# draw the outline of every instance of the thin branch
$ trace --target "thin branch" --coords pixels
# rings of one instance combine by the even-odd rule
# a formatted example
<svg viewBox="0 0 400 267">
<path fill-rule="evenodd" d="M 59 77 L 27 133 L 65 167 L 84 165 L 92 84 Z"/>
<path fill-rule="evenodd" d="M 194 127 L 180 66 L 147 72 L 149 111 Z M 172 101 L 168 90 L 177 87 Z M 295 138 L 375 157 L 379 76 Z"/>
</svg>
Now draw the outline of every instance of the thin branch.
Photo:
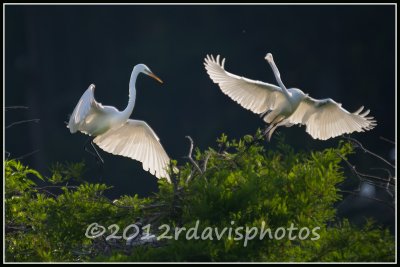
<svg viewBox="0 0 400 267">
<path fill-rule="evenodd" d="M 29 109 L 29 107 L 23 106 L 7 106 L 9 107 L 4 107 L 5 111 L 7 111 L 9 109 Z"/>
<path fill-rule="evenodd" d="M 388 169 L 384 168 L 369 168 L 372 170 L 380 170 L 385 171 L 388 175 L 388 176 L 387 180 L 390 181 L 391 179 L 395 179 L 395 177 L 393 177 L 391 173 Z"/>
<path fill-rule="evenodd" d="M 21 160 L 36 153 L 40 151 L 39 149 L 36 150 L 23 155 L 16 158 L 14 159 L 17 160 Z"/>
<path fill-rule="evenodd" d="M 192 169 L 190 174 L 187 178 L 185 182 L 186 185 L 190 182 L 193 177 L 194 171 L 193 169 Z"/>
<path fill-rule="evenodd" d="M 357 171 L 356 166 L 351 164 L 346 158 L 339 153 L 336 154 L 342 159 L 342 160 L 346 162 L 346 163 L 352 171 L 360 180 L 364 180 L 364 177 L 381 181 L 387 183 L 388 181 L 389 180 L 376 176 L 367 174 L 359 173 L 361 172 Z"/>
<path fill-rule="evenodd" d="M 207 153 L 207 154 L 204 160 L 202 172 L 204 173 L 205 171 L 206 173 L 208 161 L 211 155 L 211 152 Z"/>
<path fill-rule="evenodd" d="M 381 136 L 379 138 L 382 140 L 392 144 L 395 145 L 395 142 L 391 140 Z"/>
<path fill-rule="evenodd" d="M 189 152 L 187 157 L 199 172 L 200 174 L 204 174 L 203 173 L 199 166 L 192 157 L 192 155 L 194 144 L 193 139 L 189 136 L 184 136 L 189 139 L 190 143 L 190 147 Z"/>
<path fill-rule="evenodd" d="M 32 119 L 28 120 L 25 120 L 14 122 L 6 126 L 5 129 L 8 129 L 12 127 L 13 126 L 24 123 L 31 122 L 35 122 L 37 123 L 41 120 L 39 119 Z"/>
<path fill-rule="evenodd" d="M 386 192 L 393 198 L 394 196 L 392 192 L 390 190 L 389 185 L 390 185 L 388 181 L 386 188 Z"/>
<path fill-rule="evenodd" d="M 354 174 L 358 177 L 360 181 L 367 182 L 373 185 L 383 189 L 393 198 L 394 196 L 392 192 L 390 190 L 390 186 L 395 186 L 394 180 L 392 184 L 391 182 L 393 177 L 391 175 L 390 171 L 386 170 L 388 174 L 388 176 L 387 180 L 384 179 L 380 177 L 369 175 L 363 174 L 359 172 L 356 170 L 356 166 L 353 165 L 347 160 L 339 153 L 337 153 L 339 157 L 341 157 L 343 161 L 345 161 Z M 373 182 L 366 179 L 364 177 L 375 179 L 380 181 L 385 185 L 381 185 L 375 184 Z"/>
<path fill-rule="evenodd" d="M 394 187 L 394 186 L 395 185 L 391 184 L 390 183 L 388 187 L 388 183 L 379 182 L 375 182 L 367 179 L 360 179 L 360 182 L 366 183 L 378 188 L 384 189 L 385 190 L 389 189 L 389 186 Z M 361 184 L 359 184 L 359 188 L 355 191 L 360 191 L 360 188 Z"/>
<path fill-rule="evenodd" d="M 367 149 L 357 140 L 353 138 L 349 137 L 344 137 L 344 138 L 349 140 L 356 144 L 356 145 L 366 153 L 367 153 L 379 159 L 389 165 L 393 168 L 395 168 L 395 166 L 382 157 L 374 153 Z"/>
<path fill-rule="evenodd" d="M 386 201 L 379 199 L 375 198 L 362 195 L 359 194 L 352 191 L 342 190 L 338 189 L 339 192 L 353 195 L 359 197 L 361 197 L 376 201 L 384 204 L 388 206 L 393 209 L 394 209 L 394 206 L 390 204 Z"/>
</svg>

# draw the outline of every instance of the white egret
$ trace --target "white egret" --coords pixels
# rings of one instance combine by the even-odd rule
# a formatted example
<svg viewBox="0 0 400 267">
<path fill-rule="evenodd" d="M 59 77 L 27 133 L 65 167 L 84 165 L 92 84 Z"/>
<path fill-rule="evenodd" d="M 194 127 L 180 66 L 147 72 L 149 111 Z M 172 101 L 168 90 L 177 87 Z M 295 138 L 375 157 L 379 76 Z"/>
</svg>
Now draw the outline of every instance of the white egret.
<svg viewBox="0 0 400 267">
<path fill-rule="evenodd" d="M 376 126 L 376 122 L 373 117 L 367 117 L 369 110 L 363 111 L 363 106 L 353 113 L 351 113 L 342 108 L 340 104 L 329 98 L 320 100 L 312 98 L 300 90 L 296 88 L 287 89 L 281 79 L 279 71 L 274 62 L 272 54 L 268 53 L 265 58 L 271 66 L 276 79 L 279 86 L 238 76 L 228 72 L 225 69 L 225 58 L 220 63 L 220 57 L 206 56 L 204 64 L 208 74 L 214 83 L 218 84 L 223 93 L 224 93 L 243 107 L 257 114 L 261 114 L 265 122 L 270 124 L 265 132 L 270 140 L 273 133 L 277 127 L 282 126 L 290 127 L 295 124 L 299 124 L 306 125 L 306 131 L 315 139 L 326 140 L 346 133 L 359 132 L 372 129 Z"/>
<path fill-rule="evenodd" d="M 170 160 L 167 154 L 163 148 L 156 134 L 146 122 L 139 120 L 133 120 L 129 118 L 134 108 L 136 97 L 136 80 L 139 74 L 143 73 L 153 78 L 162 83 L 161 79 L 151 72 L 151 71 L 145 64 L 139 64 L 134 67 L 130 77 L 129 88 L 129 101 L 127 106 L 122 112 L 112 106 L 104 106 L 95 100 L 94 95 L 95 84 L 91 84 L 84 94 L 82 95 L 71 116 L 67 127 L 69 128 L 71 133 L 79 131 L 90 136 L 93 136 L 92 145 L 95 150 L 93 142 L 103 150 L 110 153 L 127 157 L 140 161 L 144 170 L 148 171 L 158 178 L 164 177 L 169 180 L 169 176 L 167 170 Z"/>
</svg>

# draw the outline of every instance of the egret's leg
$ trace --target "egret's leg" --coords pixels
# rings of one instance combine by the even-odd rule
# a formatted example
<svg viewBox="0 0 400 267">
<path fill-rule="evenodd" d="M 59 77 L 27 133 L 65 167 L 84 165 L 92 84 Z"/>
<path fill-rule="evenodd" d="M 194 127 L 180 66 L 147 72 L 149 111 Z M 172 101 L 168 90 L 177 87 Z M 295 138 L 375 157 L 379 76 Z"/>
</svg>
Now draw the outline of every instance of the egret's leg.
<svg viewBox="0 0 400 267">
<path fill-rule="evenodd" d="M 260 117 L 260 118 L 264 119 L 265 115 L 266 116 L 271 112 L 273 111 L 269 109 L 259 115 Z"/>
<path fill-rule="evenodd" d="M 284 120 L 285 120 L 285 117 L 281 116 L 277 116 L 265 130 L 263 134 L 263 136 L 267 136 L 267 140 L 270 141 L 273 133 L 278 127 L 282 125 Z"/>
<path fill-rule="evenodd" d="M 83 146 L 85 151 L 89 153 L 89 154 L 95 158 L 96 158 L 96 155 L 91 151 L 87 148 L 87 143 L 91 140 L 90 136 L 85 142 Z"/>
<path fill-rule="evenodd" d="M 100 155 L 97 150 L 94 146 L 93 141 L 91 137 L 90 136 L 84 144 L 84 150 L 87 152 L 96 159 L 96 162 L 101 163 L 99 162 L 104 163 L 104 161 Z M 91 145 L 95 152 L 96 153 L 94 153 L 88 149 L 87 145 L 90 140 Z"/>
<path fill-rule="evenodd" d="M 268 134 L 267 139 L 269 143 L 271 139 L 274 132 L 279 126 L 279 124 L 276 124 L 273 128 L 272 127 L 268 133 Z"/>
<path fill-rule="evenodd" d="M 269 132 L 269 131 L 276 125 L 272 123 L 270 124 L 269 124 L 268 128 L 267 126 L 263 133 L 263 136 L 266 136 Z"/>
<path fill-rule="evenodd" d="M 91 145 L 95 152 L 98 158 L 101 162 L 102 163 L 104 164 L 104 160 L 103 159 L 100 155 L 95 146 L 93 142 L 93 139 L 91 142 Z"/>
<path fill-rule="evenodd" d="M 85 143 L 84 146 L 84 150 L 89 153 L 89 154 L 95 158 L 98 168 L 97 168 L 99 175 L 99 181 L 102 182 L 102 179 L 104 171 L 103 164 L 104 166 L 104 161 L 95 147 L 93 143 L 93 140 L 90 136 Z M 89 142 L 90 140 L 91 145 L 95 152 L 90 151 L 87 145 Z"/>
</svg>

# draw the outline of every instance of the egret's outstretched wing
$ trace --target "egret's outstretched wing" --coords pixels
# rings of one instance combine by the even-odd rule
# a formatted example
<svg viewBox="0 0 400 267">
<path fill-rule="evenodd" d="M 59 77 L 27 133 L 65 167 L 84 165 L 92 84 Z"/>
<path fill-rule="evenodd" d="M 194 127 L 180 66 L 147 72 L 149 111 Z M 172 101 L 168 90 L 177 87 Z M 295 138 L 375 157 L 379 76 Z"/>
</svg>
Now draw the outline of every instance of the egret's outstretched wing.
<svg viewBox="0 0 400 267">
<path fill-rule="evenodd" d="M 341 104 L 331 99 L 326 99 L 318 100 L 307 96 L 300 104 L 295 112 L 288 119 L 290 123 L 296 124 L 300 123 L 306 125 L 306 130 L 313 138 L 317 139 L 326 140 L 333 137 L 339 136 L 346 133 L 359 132 L 372 129 L 376 126 L 376 122 L 373 117 L 367 117 L 369 110 L 362 112 L 364 107 L 362 107 L 355 112 L 351 113 L 341 107 Z"/>
<path fill-rule="evenodd" d="M 224 93 L 245 108 L 252 111 L 257 114 L 259 114 L 271 109 L 272 110 L 274 109 L 277 102 L 277 98 L 283 98 L 284 96 L 280 87 L 270 84 L 241 77 L 225 71 L 224 67 L 225 59 L 220 62 L 219 59 L 219 55 L 215 58 L 207 55 L 204 65 L 211 79 L 220 86 L 223 93 Z"/>
<path fill-rule="evenodd" d="M 80 99 L 73 112 L 70 118 L 69 122 L 67 126 L 70 130 L 71 133 L 74 133 L 79 130 L 80 126 L 85 123 L 85 118 L 92 112 L 101 112 L 103 108 L 103 106 L 94 99 L 94 93 L 95 85 L 91 84 L 87 90 L 85 92 Z"/>
<path fill-rule="evenodd" d="M 170 160 L 162 146 L 157 136 L 146 122 L 137 120 L 129 120 L 120 127 L 110 130 L 103 134 L 98 136 L 93 140 L 99 147 L 107 152 L 117 155 L 125 156 L 142 162 L 143 169 L 149 172 L 159 178 L 164 177 L 169 180 L 169 176 L 167 170 Z"/>
</svg>

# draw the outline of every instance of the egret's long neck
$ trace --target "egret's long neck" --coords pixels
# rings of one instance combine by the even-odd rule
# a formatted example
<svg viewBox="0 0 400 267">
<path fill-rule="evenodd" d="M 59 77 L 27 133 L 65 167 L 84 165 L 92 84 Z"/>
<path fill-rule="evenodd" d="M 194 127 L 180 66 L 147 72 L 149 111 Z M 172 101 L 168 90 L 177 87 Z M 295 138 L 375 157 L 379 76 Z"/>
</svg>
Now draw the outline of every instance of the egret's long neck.
<svg viewBox="0 0 400 267">
<path fill-rule="evenodd" d="M 129 84 L 129 101 L 127 106 L 122 112 L 123 116 L 127 118 L 125 119 L 129 119 L 130 116 L 133 111 L 134 105 L 135 107 L 136 95 L 136 81 L 140 71 L 135 67 L 132 72 Z"/>
<path fill-rule="evenodd" d="M 266 57 L 266 59 L 270 65 L 272 69 L 279 86 L 280 86 L 282 90 L 286 97 L 290 98 L 290 97 L 289 93 L 287 89 L 283 83 L 281 79 L 280 73 L 273 59 L 271 54 L 268 54 Z"/>
</svg>

